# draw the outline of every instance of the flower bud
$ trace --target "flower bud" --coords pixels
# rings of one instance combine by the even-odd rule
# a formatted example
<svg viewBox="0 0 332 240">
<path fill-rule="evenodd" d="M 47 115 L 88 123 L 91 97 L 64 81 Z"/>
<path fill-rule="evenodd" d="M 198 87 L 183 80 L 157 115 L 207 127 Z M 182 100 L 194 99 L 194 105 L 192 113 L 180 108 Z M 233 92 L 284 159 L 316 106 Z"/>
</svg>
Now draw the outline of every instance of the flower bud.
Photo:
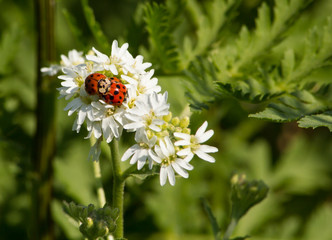
<svg viewBox="0 0 332 240">
<path fill-rule="evenodd" d="M 255 180 L 251 181 L 246 180 L 246 177 L 243 173 L 242 175 L 234 174 L 231 179 L 232 188 L 231 192 L 232 208 L 232 217 L 238 220 L 252 207 L 263 200 L 267 195 L 268 191 L 268 187 L 263 181 L 259 181 Z"/>
<path fill-rule="evenodd" d="M 163 116 L 163 120 L 168 123 L 169 122 L 171 121 L 172 117 L 172 112 L 170 112 L 168 113 L 170 114 Z"/>
<path fill-rule="evenodd" d="M 171 122 L 174 126 L 178 126 L 180 122 L 180 119 L 177 117 L 176 117 L 172 119 Z"/>
<path fill-rule="evenodd" d="M 190 120 L 188 116 L 184 117 L 180 120 L 180 127 L 183 128 L 187 128 L 189 126 Z"/>
<path fill-rule="evenodd" d="M 182 131 L 182 133 L 189 134 L 191 133 L 191 129 L 189 128 L 183 128 Z"/>
</svg>

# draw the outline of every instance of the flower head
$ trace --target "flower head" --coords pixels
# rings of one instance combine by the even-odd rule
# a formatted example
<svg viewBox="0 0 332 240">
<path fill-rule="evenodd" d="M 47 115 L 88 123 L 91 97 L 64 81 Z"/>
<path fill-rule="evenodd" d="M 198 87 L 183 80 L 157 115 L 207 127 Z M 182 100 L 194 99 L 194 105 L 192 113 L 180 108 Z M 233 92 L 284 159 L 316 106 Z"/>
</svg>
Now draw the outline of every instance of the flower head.
<svg viewBox="0 0 332 240">
<path fill-rule="evenodd" d="M 174 136 L 180 140 L 176 141 L 175 144 L 177 146 L 181 146 L 184 148 L 176 154 L 180 156 L 185 156 L 191 159 L 194 155 L 195 154 L 200 158 L 206 161 L 211 162 L 215 162 L 215 158 L 209 155 L 208 153 L 213 153 L 218 151 L 219 150 L 215 147 L 206 145 L 201 145 L 201 143 L 203 143 L 210 139 L 214 133 L 214 131 L 212 130 L 205 131 L 208 125 L 207 121 L 205 121 L 202 126 L 198 129 L 195 135 L 185 134 L 187 133 L 180 133 L 176 132 L 175 131 Z"/>
<path fill-rule="evenodd" d="M 129 109 L 125 115 L 128 120 L 129 118 L 129 123 L 124 126 L 125 129 L 135 130 L 143 127 L 147 129 L 150 129 L 157 132 L 161 131 L 160 127 L 165 121 L 161 118 L 169 113 L 169 105 L 167 102 L 167 91 L 163 94 L 158 94 L 154 92 L 148 95 L 143 95 L 140 99 L 135 102 L 136 107 Z"/>
<path fill-rule="evenodd" d="M 186 170 L 192 170 L 193 166 L 189 164 L 187 160 L 179 157 L 177 155 L 173 144 L 168 136 L 165 137 L 160 141 L 159 145 L 155 145 L 155 151 L 160 159 L 161 161 L 160 178 L 160 182 L 161 186 L 165 185 L 166 182 L 168 178 L 168 180 L 171 185 L 175 185 L 175 172 L 181 176 L 188 179 L 189 175 Z"/>
</svg>

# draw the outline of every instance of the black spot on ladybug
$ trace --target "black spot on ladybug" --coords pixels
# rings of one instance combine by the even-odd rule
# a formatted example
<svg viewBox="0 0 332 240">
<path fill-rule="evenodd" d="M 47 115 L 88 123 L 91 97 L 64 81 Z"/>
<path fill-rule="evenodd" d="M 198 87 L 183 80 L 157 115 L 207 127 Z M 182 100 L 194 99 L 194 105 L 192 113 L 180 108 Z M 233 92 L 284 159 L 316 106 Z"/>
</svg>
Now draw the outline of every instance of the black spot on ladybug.
<svg viewBox="0 0 332 240">
<path fill-rule="evenodd" d="M 91 86 L 94 87 L 94 84 L 92 82 Z"/>
<path fill-rule="evenodd" d="M 121 101 L 118 101 L 118 103 L 121 103 Z"/>
<path fill-rule="evenodd" d="M 126 87 L 124 86 L 121 87 L 124 89 L 126 89 Z"/>
<path fill-rule="evenodd" d="M 110 96 L 110 100 L 114 100 L 114 96 Z"/>
<path fill-rule="evenodd" d="M 114 91 L 114 95 L 118 95 L 119 93 L 119 91 Z"/>
<path fill-rule="evenodd" d="M 120 95 L 119 97 L 120 101 L 122 98 Z"/>
<path fill-rule="evenodd" d="M 118 84 L 117 83 L 116 88 L 120 89 L 120 85 Z"/>
<path fill-rule="evenodd" d="M 92 82 L 91 81 L 91 79 L 88 79 L 88 83 Z"/>
</svg>

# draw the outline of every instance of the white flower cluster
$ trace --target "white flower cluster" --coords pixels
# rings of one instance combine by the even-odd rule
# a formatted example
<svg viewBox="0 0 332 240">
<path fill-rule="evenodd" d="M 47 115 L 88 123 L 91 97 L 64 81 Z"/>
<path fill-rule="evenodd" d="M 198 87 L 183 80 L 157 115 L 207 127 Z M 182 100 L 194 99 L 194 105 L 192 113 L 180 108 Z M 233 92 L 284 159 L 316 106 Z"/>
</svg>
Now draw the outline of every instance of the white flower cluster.
<svg viewBox="0 0 332 240">
<path fill-rule="evenodd" d="M 188 117 L 182 119 L 172 118 L 167 101 L 167 92 L 162 94 L 157 78 L 153 77 L 154 70 L 146 71 L 152 63 L 144 63 L 142 56 L 133 57 L 128 51 L 127 42 L 118 48 L 118 42 L 114 40 L 110 57 L 93 48 L 88 55 L 83 56 L 83 53 L 75 50 L 70 51 L 68 57 L 61 55 L 61 65 L 54 65 L 40 70 L 45 74 L 54 75 L 61 69 L 64 74 L 57 77 L 62 80 L 59 90 L 60 97 L 70 101 L 65 109 L 69 116 L 76 112 L 77 116 L 72 129 L 78 132 L 85 121 L 89 133 L 87 138 L 94 136 L 97 140 L 95 145 L 91 148 L 89 157 L 95 160 L 99 160 L 100 150 L 100 143 L 103 138 L 109 143 L 115 138 L 120 138 L 124 129 L 131 132 L 135 132 L 135 139 L 136 143 L 127 150 L 122 157 L 122 161 L 130 160 L 130 164 L 137 164 L 138 170 L 142 169 L 147 162 L 150 169 L 156 165 L 160 167 L 160 184 L 164 185 L 168 179 L 171 185 L 175 185 L 175 173 L 188 179 L 188 171 L 194 169 L 190 162 L 194 155 L 209 162 L 215 162 L 214 158 L 207 153 L 218 152 L 217 148 L 202 144 L 213 135 L 213 130 L 206 131 L 207 121 L 198 129 L 195 135 L 190 134 Z M 96 95 L 89 95 L 85 89 L 85 80 L 91 73 L 99 73 L 109 77 L 117 77 L 126 86 L 128 95 L 121 105 L 116 106 L 105 102 Z"/>
</svg>

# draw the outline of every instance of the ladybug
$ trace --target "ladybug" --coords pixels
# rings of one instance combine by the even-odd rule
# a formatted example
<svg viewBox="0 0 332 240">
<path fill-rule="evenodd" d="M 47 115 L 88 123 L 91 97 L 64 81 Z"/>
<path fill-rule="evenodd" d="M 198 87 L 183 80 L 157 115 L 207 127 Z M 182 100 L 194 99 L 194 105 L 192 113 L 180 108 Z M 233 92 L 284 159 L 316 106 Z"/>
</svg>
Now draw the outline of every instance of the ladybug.
<svg viewBox="0 0 332 240">
<path fill-rule="evenodd" d="M 93 73 L 86 77 L 85 82 L 85 88 L 86 92 L 90 95 L 94 95 L 99 93 L 99 81 L 101 80 L 105 80 L 108 78 L 104 75 L 99 73 Z"/>
<path fill-rule="evenodd" d="M 99 92 L 102 93 L 102 97 L 105 102 L 112 105 L 119 106 L 126 100 L 127 94 L 127 89 L 124 84 L 123 85 L 119 79 L 115 77 L 111 77 L 110 80 L 110 84 L 108 87 L 107 82 L 108 81 L 101 80 L 99 86 L 100 84 Z M 106 84 L 105 89 L 103 88 L 104 84 Z M 101 92 L 105 90 L 105 94 Z"/>
</svg>

